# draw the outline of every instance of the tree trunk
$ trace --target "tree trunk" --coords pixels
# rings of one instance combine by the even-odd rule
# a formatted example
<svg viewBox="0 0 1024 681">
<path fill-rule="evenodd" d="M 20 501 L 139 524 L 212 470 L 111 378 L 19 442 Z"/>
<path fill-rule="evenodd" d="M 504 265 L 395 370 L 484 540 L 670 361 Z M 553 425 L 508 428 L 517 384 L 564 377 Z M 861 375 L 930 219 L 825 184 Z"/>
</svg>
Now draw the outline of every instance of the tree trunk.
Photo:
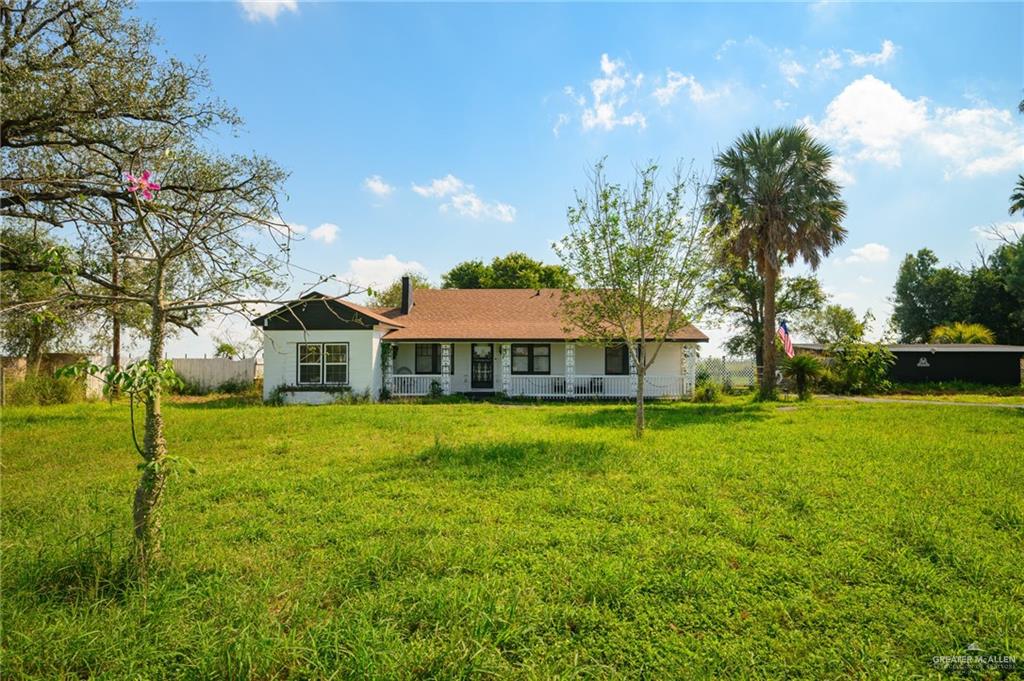
<svg viewBox="0 0 1024 681">
<path fill-rule="evenodd" d="M 121 232 L 120 217 L 116 202 L 111 201 L 111 207 L 114 220 L 112 224 L 112 233 L 110 242 L 111 252 L 111 264 L 110 273 L 111 283 L 116 290 L 120 283 L 120 236 Z M 120 311 L 116 303 L 111 308 L 111 323 L 112 327 L 111 348 L 111 364 L 116 370 L 121 370 L 121 322 Z"/>
<path fill-rule="evenodd" d="M 40 324 L 32 323 L 31 328 L 29 344 L 26 355 L 26 375 L 38 375 L 41 367 L 44 341 Z"/>
<path fill-rule="evenodd" d="M 775 306 L 776 284 L 778 273 L 776 268 L 770 263 L 765 263 L 763 268 L 764 286 L 763 324 L 762 346 L 763 358 L 763 365 L 760 388 L 760 399 L 774 399 L 776 395 L 776 378 L 775 317 L 776 313 Z"/>
<path fill-rule="evenodd" d="M 159 504 L 166 481 L 166 445 L 161 407 L 161 386 L 158 381 L 154 388 L 145 398 L 145 423 L 143 447 L 144 468 L 136 490 L 133 511 L 133 520 L 137 557 L 144 577 L 147 568 L 160 554 L 160 533 Z M 165 322 L 161 299 L 162 273 L 157 275 L 156 295 L 151 303 L 151 322 L 150 345 L 148 359 L 154 370 L 159 367 L 163 355 Z"/>
<path fill-rule="evenodd" d="M 645 426 L 645 413 L 644 390 L 645 376 L 646 370 L 642 362 L 639 362 L 637 366 L 636 412 L 635 417 L 635 437 L 639 439 L 643 437 Z"/>
</svg>

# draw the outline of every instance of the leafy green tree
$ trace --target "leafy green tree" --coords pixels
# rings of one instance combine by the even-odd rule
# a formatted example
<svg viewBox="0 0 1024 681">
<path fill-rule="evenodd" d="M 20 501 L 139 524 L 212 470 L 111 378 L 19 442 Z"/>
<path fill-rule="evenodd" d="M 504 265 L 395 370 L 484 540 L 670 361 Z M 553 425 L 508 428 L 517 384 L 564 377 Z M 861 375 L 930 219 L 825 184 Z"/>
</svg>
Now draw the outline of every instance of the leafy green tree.
<svg viewBox="0 0 1024 681">
<path fill-rule="evenodd" d="M 894 289 L 892 324 L 899 334 L 901 342 L 926 342 L 934 327 L 968 318 L 970 314 L 971 301 L 969 277 L 959 270 L 938 266 L 938 259 L 930 249 L 921 249 L 915 254 L 908 254 L 901 263 Z"/>
<path fill-rule="evenodd" d="M 869 312 L 859 319 L 854 309 L 837 304 L 830 304 L 814 312 L 808 316 L 806 327 L 807 333 L 814 342 L 828 345 L 842 343 L 863 341 L 868 326 L 874 318 Z"/>
<path fill-rule="evenodd" d="M 715 158 L 717 176 L 707 189 L 709 211 L 719 242 L 729 244 L 734 255 L 755 265 L 764 289 L 762 335 L 763 365 L 760 388 L 761 398 L 772 398 L 775 393 L 776 349 L 775 344 L 778 281 L 784 264 L 794 264 L 800 258 L 813 269 L 845 239 L 846 231 L 841 224 L 846 212 L 838 184 L 829 177 L 832 166 L 832 155 L 828 147 L 818 142 L 803 127 L 783 127 L 767 131 L 757 128 L 740 136 L 732 146 Z"/>
<path fill-rule="evenodd" d="M 286 174 L 273 162 L 260 156 L 222 156 L 208 149 L 209 132 L 229 132 L 241 122 L 234 112 L 207 95 L 209 83 L 203 68 L 156 56 L 154 31 L 130 17 L 126 0 L 67 0 L 51 3 L 22 0 L 5 4 L 0 12 L 3 106 L 0 121 L 0 147 L 3 153 L 0 216 L 52 224 L 66 233 L 61 246 L 50 250 L 0 242 L 0 269 L 52 275 L 59 284 L 61 304 L 100 306 L 111 314 L 140 307 L 146 311 L 147 360 L 126 367 L 101 370 L 109 384 L 128 393 L 134 422 L 134 398 L 143 401 L 145 434 L 137 448 L 144 461 L 132 508 L 136 555 L 143 570 L 160 551 L 160 505 L 171 461 L 164 432 L 161 392 L 176 380 L 162 357 L 171 328 L 193 327 L 210 313 L 247 312 L 253 304 L 276 301 L 267 293 L 287 255 L 287 231 L 279 219 L 277 200 Z"/>
<path fill-rule="evenodd" d="M 975 324 L 959 322 L 935 327 L 930 334 L 930 342 L 938 344 L 995 344 L 995 337 L 991 330 L 980 324 Z"/>
<path fill-rule="evenodd" d="M 385 308 L 401 306 L 402 284 L 400 277 L 381 290 L 371 290 L 369 297 L 370 306 Z M 414 287 L 420 289 L 424 289 L 435 288 L 426 276 L 413 272 L 409 272 L 404 276 L 409 276 Z"/>
<path fill-rule="evenodd" d="M 737 332 L 727 340 L 725 346 L 731 355 L 754 355 L 757 366 L 763 366 L 763 307 L 764 297 L 763 280 L 759 275 L 753 262 L 743 260 L 723 249 L 715 272 L 708 284 L 708 314 L 730 324 Z M 807 316 L 825 303 L 827 298 L 816 276 L 799 276 L 795 277 L 778 277 L 776 284 L 776 311 L 778 316 L 791 321 L 791 331 L 796 330 Z"/>
<path fill-rule="evenodd" d="M 485 264 L 480 260 L 470 260 L 458 264 L 442 276 L 443 288 L 493 288 L 520 289 L 563 288 L 572 284 L 572 276 L 560 265 L 547 265 L 520 252 L 512 252 L 502 257 L 495 257 L 490 264 Z"/>
<path fill-rule="evenodd" d="M 442 276 L 442 288 L 473 289 L 487 288 L 485 282 L 489 274 L 489 267 L 480 260 L 469 260 L 458 264 Z"/>
<path fill-rule="evenodd" d="M 213 356 L 219 358 L 234 359 L 239 356 L 240 352 L 236 346 L 226 341 L 222 341 L 218 343 Z"/>
<path fill-rule="evenodd" d="M 578 329 L 585 338 L 601 344 L 624 343 L 636 368 L 636 401 L 635 436 L 642 437 L 645 428 L 644 397 L 645 375 L 668 337 L 695 319 L 707 305 L 701 295 L 711 267 L 700 178 L 677 171 L 670 185 L 663 190 L 658 183 L 658 166 L 652 163 L 638 171 L 632 186 L 627 187 L 607 181 L 603 162 L 598 163 L 590 177 L 591 185 L 585 193 L 577 193 L 576 204 L 568 209 L 569 234 L 553 246 L 573 278 L 573 284 L 566 288 L 561 312 L 568 328 Z"/>
<path fill-rule="evenodd" d="M 0 333 L 3 349 L 6 354 L 26 357 L 28 372 L 38 373 L 43 353 L 69 349 L 78 342 L 77 335 L 91 308 L 85 300 L 74 303 L 63 298 L 63 290 L 58 279 L 48 272 L 25 272 L 14 269 L 3 269 L 0 273 Z M 20 228 L 11 221 L 3 227 L 3 240 L 24 253 L 31 248 L 38 249 L 38 257 L 42 259 L 59 245 L 45 231 Z"/>
</svg>

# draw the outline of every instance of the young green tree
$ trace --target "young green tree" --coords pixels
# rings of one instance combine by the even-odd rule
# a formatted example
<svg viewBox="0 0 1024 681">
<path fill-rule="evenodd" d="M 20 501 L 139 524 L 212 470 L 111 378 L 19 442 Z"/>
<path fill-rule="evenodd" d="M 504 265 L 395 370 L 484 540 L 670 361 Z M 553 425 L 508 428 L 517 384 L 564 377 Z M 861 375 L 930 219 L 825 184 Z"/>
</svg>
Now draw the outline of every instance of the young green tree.
<svg viewBox="0 0 1024 681">
<path fill-rule="evenodd" d="M 144 409 L 143 440 L 136 446 L 144 464 L 132 507 L 137 560 L 143 572 L 160 553 L 160 504 L 173 458 L 169 455 L 164 429 L 162 393 L 177 381 L 172 369 L 163 359 L 169 324 L 212 310 L 226 312 L 250 309 L 251 305 L 270 301 L 267 293 L 283 263 L 282 254 L 263 252 L 257 230 L 278 230 L 276 199 L 286 174 L 266 159 L 237 157 L 212 157 L 190 147 L 184 147 L 150 161 L 163 182 L 157 186 L 149 172 L 129 176 L 130 186 L 119 188 L 135 206 L 122 224 L 112 225 L 106 213 L 91 221 L 86 211 L 76 219 L 81 234 L 97 236 L 62 252 L 60 262 L 50 268 L 65 289 L 65 299 L 105 305 L 144 305 L 149 315 L 148 351 L 146 360 L 124 368 L 87 366 L 82 368 L 104 375 L 107 384 L 142 402 Z M 81 273 L 91 260 L 87 244 L 103 244 L 113 228 L 125 236 L 123 257 L 142 274 L 117 286 L 108 282 L 83 288 Z"/>
<path fill-rule="evenodd" d="M 775 393 L 776 350 L 775 346 L 777 281 L 785 264 L 793 265 L 799 257 L 815 270 L 823 257 L 844 241 L 847 232 L 841 224 L 846 212 L 838 184 L 831 179 L 832 155 L 828 147 L 814 140 L 808 131 L 801 127 L 784 127 L 766 131 L 757 128 L 740 136 L 733 146 L 715 157 L 716 177 L 708 188 L 709 211 L 719 243 L 728 243 L 734 255 L 754 264 L 764 287 L 762 345 L 764 358 L 760 388 L 761 398 L 772 398 Z"/>
<path fill-rule="evenodd" d="M 598 162 L 592 172 L 588 190 L 577 193 L 576 204 L 568 209 L 569 234 L 553 246 L 574 281 L 564 289 L 562 312 L 566 327 L 599 344 L 625 344 L 636 369 L 636 397 L 635 435 L 641 438 L 645 429 L 644 388 L 646 372 L 654 362 L 666 339 L 699 317 L 705 306 L 703 285 L 710 273 L 710 255 L 704 218 L 703 186 L 696 174 L 677 171 L 667 187 L 660 186 L 657 165 L 653 163 L 639 169 L 630 187 L 608 181 L 603 162 Z"/>
</svg>

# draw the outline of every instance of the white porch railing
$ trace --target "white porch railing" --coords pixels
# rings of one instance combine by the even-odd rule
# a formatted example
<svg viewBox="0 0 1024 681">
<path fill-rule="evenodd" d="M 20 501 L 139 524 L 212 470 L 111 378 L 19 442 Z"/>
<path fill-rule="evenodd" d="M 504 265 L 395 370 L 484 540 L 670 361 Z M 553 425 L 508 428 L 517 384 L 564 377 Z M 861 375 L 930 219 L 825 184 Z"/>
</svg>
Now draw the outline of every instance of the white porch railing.
<svg viewBox="0 0 1024 681">
<path fill-rule="evenodd" d="M 436 381 L 438 385 L 442 385 L 442 376 L 423 374 L 407 375 L 396 374 L 391 377 L 393 383 L 392 394 L 396 396 L 424 396 L 430 393 L 431 384 Z"/>
<path fill-rule="evenodd" d="M 565 398 L 566 394 L 566 386 L 565 377 L 560 375 L 512 375 L 509 379 L 509 396 L 517 397 Z"/>
<path fill-rule="evenodd" d="M 581 398 L 593 398 L 612 397 L 629 398 L 635 395 L 632 388 L 631 377 L 627 375 L 577 375 L 575 379 L 575 396 Z"/>
<path fill-rule="evenodd" d="M 514 375 L 509 378 L 509 395 L 513 397 L 532 397 L 554 399 L 574 398 L 578 399 L 609 398 L 629 399 L 634 398 L 633 377 L 626 375 L 575 375 L 574 380 L 574 390 L 571 396 L 567 394 L 565 377 L 560 375 L 529 376 Z M 649 398 L 676 398 L 688 395 L 690 391 L 686 377 L 681 375 L 646 375 L 645 380 L 645 396 Z"/>
</svg>

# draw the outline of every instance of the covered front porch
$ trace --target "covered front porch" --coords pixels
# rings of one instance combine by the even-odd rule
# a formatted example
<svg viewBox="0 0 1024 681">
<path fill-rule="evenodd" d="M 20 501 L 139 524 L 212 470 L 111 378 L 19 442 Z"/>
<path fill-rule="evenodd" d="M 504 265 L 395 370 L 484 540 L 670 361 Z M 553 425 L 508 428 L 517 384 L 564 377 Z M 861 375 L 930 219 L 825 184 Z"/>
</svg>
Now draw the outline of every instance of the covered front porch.
<svg viewBox="0 0 1024 681">
<path fill-rule="evenodd" d="M 635 396 L 637 384 L 636 368 L 623 346 L 614 347 L 568 342 L 529 342 L 457 341 L 440 343 L 399 342 L 382 344 L 383 385 L 391 395 L 398 397 L 426 396 L 432 394 L 503 394 L 508 396 L 547 399 L 630 399 Z M 696 344 L 687 342 L 666 342 L 645 377 L 644 392 L 646 397 L 672 399 L 691 395 L 694 386 L 696 359 Z"/>
</svg>

